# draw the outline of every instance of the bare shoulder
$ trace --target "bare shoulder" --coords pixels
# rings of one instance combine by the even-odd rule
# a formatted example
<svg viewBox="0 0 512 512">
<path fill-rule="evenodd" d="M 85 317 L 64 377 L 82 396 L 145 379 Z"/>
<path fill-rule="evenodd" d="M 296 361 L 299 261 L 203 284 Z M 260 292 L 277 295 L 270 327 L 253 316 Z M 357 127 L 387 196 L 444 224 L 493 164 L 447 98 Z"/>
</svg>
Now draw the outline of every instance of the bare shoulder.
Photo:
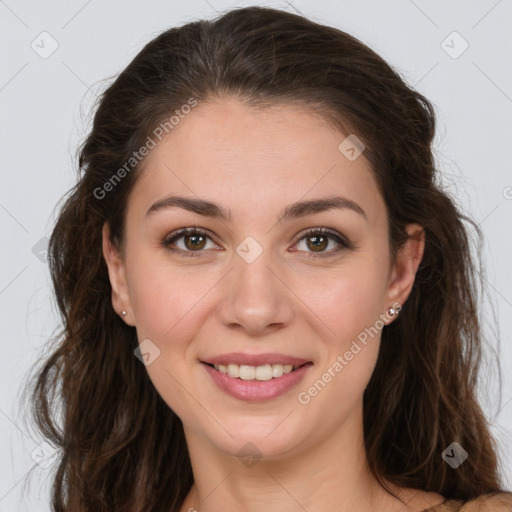
<svg viewBox="0 0 512 512">
<path fill-rule="evenodd" d="M 496 492 L 481 495 L 476 498 L 465 501 L 461 500 L 446 500 L 437 505 L 425 509 L 421 512 L 512 512 L 512 493 L 508 492 Z"/>
<path fill-rule="evenodd" d="M 407 502 L 408 506 L 407 510 L 411 512 L 421 512 L 433 510 L 437 511 L 437 507 L 442 504 L 446 501 L 444 497 L 437 493 L 411 489 L 410 491 L 412 495 L 411 499 Z"/>
<path fill-rule="evenodd" d="M 465 503 L 460 510 L 462 512 L 512 512 L 512 492 L 497 492 L 493 493 L 485 494 Z"/>
<path fill-rule="evenodd" d="M 399 488 L 388 482 L 388 486 L 394 494 L 399 500 L 399 501 L 395 499 L 392 505 L 388 510 L 394 512 L 395 510 L 401 512 L 430 512 L 431 510 L 437 512 L 437 507 L 446 501 L 444 497 L 436 492 L 432 492 L 411 488 Z M 438 510 L 445 512 L 443 508 Z"/>
</svg>

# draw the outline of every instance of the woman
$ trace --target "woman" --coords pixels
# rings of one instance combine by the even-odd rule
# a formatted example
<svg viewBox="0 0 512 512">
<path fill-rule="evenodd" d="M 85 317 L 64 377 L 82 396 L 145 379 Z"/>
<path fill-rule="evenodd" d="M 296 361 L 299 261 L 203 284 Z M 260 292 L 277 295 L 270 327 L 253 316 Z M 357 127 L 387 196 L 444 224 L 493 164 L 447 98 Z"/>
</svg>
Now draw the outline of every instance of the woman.
<svg viewBox="0 0 512 512">
<path fill-rule="evenodd" d="M 512 496 L 500 486 L 494 442 L 475 394 L 480 347 L 476 284 L 464 217 L 439 187 L 431 149 L 435 128 L 433 107 L 370 49 L 346 33 L 282 11 L 253 7 L 231 11 L 214 21 L 203 21 L 168 30 L 146 45 L 101 97 L 92 130 L 81 149 L 79 164 L 84 173 L 63 205 L 49 244 L 52 280 L 65 327 L 36 381 L 33 398 L 35 418 L 46 437 L 62 450 L 53 490 L 54 511 L 270 511 L 293 510 L 379 511 L 512 510 Z M 54 411 L 56 402 L 63 404 L 60 419 Z"/>
</svg>

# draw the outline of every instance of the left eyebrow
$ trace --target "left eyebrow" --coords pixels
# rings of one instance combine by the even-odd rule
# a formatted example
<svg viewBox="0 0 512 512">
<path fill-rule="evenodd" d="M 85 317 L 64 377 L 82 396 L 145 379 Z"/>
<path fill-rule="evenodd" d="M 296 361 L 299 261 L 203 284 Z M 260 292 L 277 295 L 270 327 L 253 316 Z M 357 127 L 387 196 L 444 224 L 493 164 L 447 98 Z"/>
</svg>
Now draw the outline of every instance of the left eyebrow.
<svg viewBox="0 0 512 512">
<path fill-rule="evenodd" d="M 341 209 L 348 209 L 362 215 L 367 221 L 368 219 L 363 209 L 355 202 L 349 199 L 339 196 L 332 196 L 326 198 L 316 199 L 294 203 L 286 207 L 278 217 L 278 222 L 290 220 L 308 215 L 325 211 L 336 208 Z"/>
<path fill-rule="evenodd" d="M 367 220 L 369 219 L 363 209 L 355 202 L 349 199 L 339 196 L 331 196 L 331 197 L 315 199 L 294 203 L 285 207 L 278 217 L 278 222 L 288 221 L 294 219 L 336 208 L 341 209 L 349 209 L 361 215 Z M 166 208 L 175 207 L 184 209 L 200 215 L 231 220 L 231 211 L 225 209 L 221 206 L 213 202 L 202 199 L 179 196 L 171 196 L 154 203 L 147 211 L 146 217 L 158 211 Z"/>
</svg>

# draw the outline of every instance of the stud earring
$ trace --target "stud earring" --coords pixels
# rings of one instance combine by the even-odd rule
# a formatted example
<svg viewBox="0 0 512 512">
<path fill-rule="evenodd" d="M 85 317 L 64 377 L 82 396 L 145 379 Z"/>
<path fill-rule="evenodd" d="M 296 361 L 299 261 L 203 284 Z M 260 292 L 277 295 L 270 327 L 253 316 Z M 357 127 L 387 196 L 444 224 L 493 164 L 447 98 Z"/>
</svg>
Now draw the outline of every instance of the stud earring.
<svg viewBox="0 0 512 512">
<path fill-rule="evenodd" d="M 124 310 L 123 309 L 122 314 L 123 317 L 126 316 L 127 312 Z"/>
<path fill-rule="evenodd" d="M 396 304 L 388 309 L 388 315 L 393 317 L 394 316 L 398 315 L 402 308 L 403 307 L 399 304 Z"/>
</svg>

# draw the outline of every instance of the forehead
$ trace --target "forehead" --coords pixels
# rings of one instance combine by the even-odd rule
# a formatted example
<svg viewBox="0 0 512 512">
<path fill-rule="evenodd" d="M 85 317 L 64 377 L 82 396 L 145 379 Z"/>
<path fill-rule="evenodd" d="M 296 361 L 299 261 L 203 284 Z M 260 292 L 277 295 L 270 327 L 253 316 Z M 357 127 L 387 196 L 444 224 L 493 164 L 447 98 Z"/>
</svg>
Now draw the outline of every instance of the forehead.
<svg viewBox="0 0 512 512">
<path fill-rule="evenodd" d="M 283 203 L 292 203 L 302 198 L 306 199 L 340 194 L 362 205 L 370 219 L 380 219 L 385 211 L 385 206 L 379 192 L 370 166 L 363 153 L 354 160 L 349 160 L 338 147 L 348 136 L 330 125 L 319 115 L 292 105 L 279 105 L 263 108 L 253 108 L 237 99 L 219 99 L 198 105 L 181 119 L 180 123 L 149 152 L 143 163 L 143 168 L 130 197 L 128 208 L 143 216 L 153 202 L 173 192 L 228 203 L 229 209 L 241 216 L 263 214 L 261 207 L 281 210 Z"/>
</svg>

